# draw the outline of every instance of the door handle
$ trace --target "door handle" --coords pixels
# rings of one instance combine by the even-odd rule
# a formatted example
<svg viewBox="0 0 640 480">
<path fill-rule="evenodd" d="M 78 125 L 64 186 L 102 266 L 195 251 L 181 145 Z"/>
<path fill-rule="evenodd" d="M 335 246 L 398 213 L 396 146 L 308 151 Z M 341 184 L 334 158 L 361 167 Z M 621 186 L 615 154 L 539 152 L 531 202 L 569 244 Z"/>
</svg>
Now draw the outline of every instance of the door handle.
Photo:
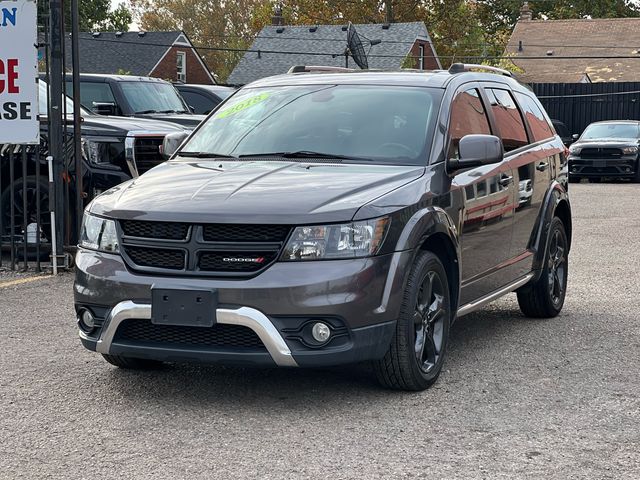
<svg viewBox="0 0 640 480">
<path fill-rule="evenodd" d="M 506 187 L 512 182 L 513 178 L 513 176 L 509 176 L 504 174 L 502 174 L 500 178 L 500 182 L 499 182 L 501 186 Z"/>
<path fill-rule="evenodd" d="M 540 162 L 542 163 L 538 164 L 536 168 L 537 170 L 542 172 L 546 170 L 549 165 L 547 162 Z"/>
</svg>

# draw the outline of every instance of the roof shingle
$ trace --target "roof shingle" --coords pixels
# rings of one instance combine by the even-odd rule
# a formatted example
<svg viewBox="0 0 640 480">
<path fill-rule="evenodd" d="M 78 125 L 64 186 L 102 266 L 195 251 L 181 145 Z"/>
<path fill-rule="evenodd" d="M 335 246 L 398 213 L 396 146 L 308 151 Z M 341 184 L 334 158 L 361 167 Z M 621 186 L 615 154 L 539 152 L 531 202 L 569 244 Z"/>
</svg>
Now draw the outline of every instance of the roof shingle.
<svg viewBox="0 0 640 480">
<path fill-rule="evenodd" d="M 640 22 L 640 18 L 617 18 L 613 19 L 588 19 L 519 21 L 515 27 L 506 49 L 506 53 L 514 56 L 513 62 L 525 71 L 517 77 L 528 83 L 543 83 L 580 82 L 586 80 L 586 75 L 591 82 L 626 81 L 640 81 Z M 529 56 L 549 58 L 527 60 L 520 58 Z M 639 58 L 610 58 L 618 56 L 635 56 Z M 602 58 L 562 58 L 558 57 L 595 57 Z M 519 51 L 519 42 L 522 42 L 522 51 Z M 552 55 L 548 56 L 547 51 L 552 51 Z"/>
<path fill-rule="evenodd" d="M 166 31 L 162 32 L 144 32 L 143 36 L 136 32 L 125 32 L 118 34 L 111 32 L 102 32 L 97 36 L 84 32 L 79 34 L 79 46 L 80 72 L 85 73 L 113 74 L 119 71 L 125 71 L 137 76 L 147 76 L 170 47 L 182 33 L 181 31 Z M 71 52 L 71 39 L 66 37 L 66 51 Z M 67 69 L 71 69 L 71 55 L 66 55 Z"/>
<path fill-rule="evenodd" d="M 343 25 L 326 25 L 308 26 L 268 26 L 263 28 L 254 41 L 250 52 L 246 52 L 229 77 L 228 83 L 241 85 L 260 78 L 285 73 L 294 65 L 312 65 L 345 66 L 345 59 L 344 55 L 347 33 Z M 371 69 L 398 69 L 417 38 L 432 43 L 424 23 L 419 21 L 410 23 L 392 23 L 385 29 L 382 24 L 362 24 L 354 25 L 364 44 L 365 50 L 369 55 L 368 62 Z M 364 39 L 375 40 L 380 39 L 381 43 L 371 46 Z M 357 68 L 354 61 L 349 58 L 349 66 Z M 291 53 L 265 53 L 265 51 L 289 52 Z"/>
</svg>

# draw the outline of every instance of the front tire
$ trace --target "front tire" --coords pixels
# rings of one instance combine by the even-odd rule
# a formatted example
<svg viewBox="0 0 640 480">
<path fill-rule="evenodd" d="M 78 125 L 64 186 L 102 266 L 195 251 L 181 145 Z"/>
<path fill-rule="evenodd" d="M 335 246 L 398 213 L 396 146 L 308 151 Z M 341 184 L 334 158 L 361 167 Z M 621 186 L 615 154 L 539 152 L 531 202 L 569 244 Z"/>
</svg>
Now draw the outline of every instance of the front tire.
<svg viewBox="0 0 640 480">
<path fill-rule="evenodd" d="M 449 287 L 445 268 L 439 258 L 433 252 L 423 251 L 417 255 L 407 281 L 400 312 L 396 325 L 396 330 L 389 349 L 383 358 L 377 361 L 374 366 L 378 380 L 385 387 L 394 389 L 416 391 L 424 390 L 435 383 L 441 371 L 447 346 L 452 315 Z"/>
<path fill-rule="evenodd" d="M 127 357 L 116 355 L 102 354 L 103 358 L 110 364 L 123 369 L 140 370 L 151 370 L 160 368 L 163 364 L 161 361 Z"/>
<path fill-rule="evenodd" d="M 564 225 L 558 217 L 554 217 L 550 226 L 545 255 L 544 266 L 540 276 L 537 281 L 518 290 L 517 297 L 520 308 L 523 314 L 528 317 L 539 318 L 552 318 L 559 314 L 563 306 L 566 294 L 568 271 L 568 241 Z"/>
</svg>

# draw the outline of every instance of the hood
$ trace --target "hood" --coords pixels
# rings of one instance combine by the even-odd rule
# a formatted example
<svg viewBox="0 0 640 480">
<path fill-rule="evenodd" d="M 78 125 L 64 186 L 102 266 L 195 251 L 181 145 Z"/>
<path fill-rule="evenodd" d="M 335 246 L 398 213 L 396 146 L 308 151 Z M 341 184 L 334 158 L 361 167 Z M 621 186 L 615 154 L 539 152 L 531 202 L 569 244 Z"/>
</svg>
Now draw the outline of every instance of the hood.
<svg viewBox="0 0 640 480">
<path fill-rule="evenodd" d="M 578 140 L 571 145 L 578 147 L 585 148 L 585 147 L 590 148 L 591 147 L 595 148 L 600 147 L 613 148 L 618 147 L 637 146 L 640 141 L 636 138 L 604 138 L 600 139 L 590 139 Z"/>
<path fill-rule="evenodd" d="M 170 133 L 180 131 L 185 131 L 185 128 L 179 125 L 166 122 L 148 119 L 112 116 L 91 115 L 89 116 L 83 116 L 83 120 L 81 126 L 82 133 L 86 135 L 105 136 L 126 136 L 127 132 L 138 131 L 143 131 L 157 133 Z"/>
<path fill-rule="evenodd" d="M 153 119 L 158 121 L 171 122 L 193 129 L 203 121 L 206 117 L 205 115 L 201 115 L 185 113 L 166 114 L 160 113 L 153 113 L 151 114 L 137 114 L 136 117 L 140 118 Z"/>
<path fill-rule="evenodd" d="M 342 222 L 351 220 L 360 207 L 377 198 L 420 177 L 425 172 L 425 167 L 380 165 L 309 163 L 278 161 L 207 161 L 187 162 L 182 160 L 166 162 L 136 179 L 117 186 L 101 195 L 92 204 L 90 212 L 110 217 L 142 220 L 223 223 L 269 223 L 302 225 L 306 224 Z"/>
</svg>

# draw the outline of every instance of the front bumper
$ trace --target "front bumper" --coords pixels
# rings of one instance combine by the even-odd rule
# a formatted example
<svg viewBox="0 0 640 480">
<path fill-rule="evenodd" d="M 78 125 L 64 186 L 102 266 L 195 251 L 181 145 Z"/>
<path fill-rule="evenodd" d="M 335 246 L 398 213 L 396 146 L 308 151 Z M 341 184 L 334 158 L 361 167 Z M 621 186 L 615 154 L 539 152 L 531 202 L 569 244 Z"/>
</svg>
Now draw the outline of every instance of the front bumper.
<svg viewBox="0 0 640 480">
<path fill-rule="evenodd" d="M 638 162 L 635 156 L 624 157 L 612 159 L 583 159 L 579 157 L 569 156 L 569 173 L 571 176 L 588 178 L 591 177 L 614 177 L 618 178 L 633 177 L 638 169 Z"/>
<path fill-rule="evenodd" d="M 178 362 L 194 361 L 305 367 L 336 365 L 383 357 L 393 336 L 402 296 L 404 274 L 413 257 L 412 252 L 402 252 L 373 258 L 316 262 L 278 262 L 255 278 L 243 280 L 148 276 L 130 272 L 119 256 L 90 251 L 80 248 L 76 258 L 76 281 L 74 286 L 76 309 L 88 308 L 100 317 L 99 326 L 94 332 L 88 333 L 80 329 L 80 337 L 85 347 L 100 353 Z M 255 332 L 264 346 L 262 350 L 235 348 L 224 346 L 180 345 L 123 340 L 116 333 L 123 322 L 149 322 L 151 317 L 151 285 L 162 288 L 218 289 L 217 325 L 240 325 Z M 309 322 L 325 320 L 341 334 L 322 348 L 301 341 L 299 333 Z"/>
</svg>

